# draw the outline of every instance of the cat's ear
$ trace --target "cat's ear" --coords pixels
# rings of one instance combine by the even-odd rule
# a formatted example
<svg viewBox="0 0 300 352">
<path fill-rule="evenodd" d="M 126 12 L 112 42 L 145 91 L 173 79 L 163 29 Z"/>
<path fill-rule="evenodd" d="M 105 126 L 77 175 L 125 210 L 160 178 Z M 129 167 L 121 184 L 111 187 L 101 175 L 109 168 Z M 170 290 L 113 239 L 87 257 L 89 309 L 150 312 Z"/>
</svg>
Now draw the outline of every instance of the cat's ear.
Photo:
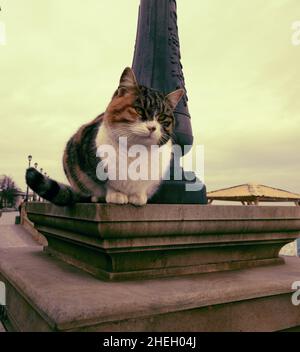
<svg viewBox="0 0 300 352">
<path fill-rule="evenodd" d="M 129 92 L 138 89 L 138 84 L 134 73 L 132 69 L 128 67 L 123 71 L 123 72 L 121 76 L 118 90 L 118 94 L 119 96 L 123 96 L 126 92 Z"/>
<path fill-rule="evenodd" d="M 165 98 L 173 110 L 175 110 L 176 107 L 184 95 L 185 93 L 184 89 L 179 89 L 167 95 L 166 98 Z"/>
</svg>

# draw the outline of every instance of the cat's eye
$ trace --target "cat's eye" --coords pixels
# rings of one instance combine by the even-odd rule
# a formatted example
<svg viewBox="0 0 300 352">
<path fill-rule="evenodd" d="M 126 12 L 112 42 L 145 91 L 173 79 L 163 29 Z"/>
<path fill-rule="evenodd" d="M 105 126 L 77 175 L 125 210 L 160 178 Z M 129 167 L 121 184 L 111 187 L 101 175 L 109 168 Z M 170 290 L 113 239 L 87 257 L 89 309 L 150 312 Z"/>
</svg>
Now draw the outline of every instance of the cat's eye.
<svg viewBox="0 0 300 352">
<path fill-rule="evenodd" d="M 163 123 L 166 117 L 164 116 L 166 115 L 159 115 L 158 117 L 158 121 L 161 123 Z"/>
<path fill-rule="evenodd" d="M 158 119 L 158 120 L 162 126 L 163 125 L 164 127 L 168 127 L 170 126 L 172 121 L 169 119 L 164 115 L 160 115 Z"/>
<path fill-rule="evenodd" d="M 169 127 L 171 125 L 171 121 L 163 121 L 162 124 L 164 127 Z"/>
</svg>

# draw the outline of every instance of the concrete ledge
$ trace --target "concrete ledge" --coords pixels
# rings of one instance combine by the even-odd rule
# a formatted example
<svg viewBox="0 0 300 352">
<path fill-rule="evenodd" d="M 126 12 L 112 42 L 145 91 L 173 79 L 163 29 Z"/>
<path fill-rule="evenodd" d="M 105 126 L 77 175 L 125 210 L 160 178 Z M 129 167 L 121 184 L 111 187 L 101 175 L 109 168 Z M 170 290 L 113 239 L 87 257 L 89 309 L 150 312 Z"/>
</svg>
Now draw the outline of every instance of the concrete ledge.
<svg viewBox="0 0 300 352">
<path fill-rule="evenodd" d="M 118 283 L 96 280 L 91 276 L 67 264 L 47 256 L 37 247 L 0 249 L 0 279 L 7 284 L 7 307 L 10 325 L 17 331 L 147 331 L 151 332 L 162 331 L 276 331 L 296 328 L 300 323 L 300 307 L 293 306 L 291 301 L 292 283 L 300 280 L 300 258 L 287 258 L 285 265 L 264 267 L 228 272 L 223 272 L 141 281 L 134 281 Z"/>
<path fill-rule="evenodd" d="M 36 229 L 47 238 L 48 244 L 45 248 L 46 252 L 94 275 L 99 278 L 109 280 L 122 280 L 151 278 L 238 269 L 283 263 L 278 253 L 282 247 L 297 238 L 300 233 L 300 207 L 216 206 L 186 205 L 150 205 L 140 208 L 129 206 L 118 206 L 103 204 L 78 204 L 70 209 L 43 203 L 28 203 L 27 208 L 28 217 L 35 225 Z"/>
<path fill-rule="evenodd" d="M 21 210 L 21 224 L 28 233 L 32 236 L 33 240 L 37 242 L 39 244 L 45 246 L 47 246 L 47 241 L 44 236 L 40 235 L 42 234 L 36 230 L 33 223 L 28 219 L 25 207 L 25 204 L 23 204 Z"/>
</svg>

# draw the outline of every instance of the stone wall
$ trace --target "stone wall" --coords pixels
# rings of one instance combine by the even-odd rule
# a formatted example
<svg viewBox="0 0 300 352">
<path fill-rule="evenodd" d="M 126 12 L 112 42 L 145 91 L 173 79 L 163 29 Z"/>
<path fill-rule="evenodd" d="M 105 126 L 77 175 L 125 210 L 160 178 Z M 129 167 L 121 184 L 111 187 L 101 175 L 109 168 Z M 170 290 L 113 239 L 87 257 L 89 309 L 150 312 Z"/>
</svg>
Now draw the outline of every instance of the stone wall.
<svg viewBox="0 0 300 352">
<path fill-rule="evenodd" d="M 39 232 L 35 229 L 34 224 L 28 219 L 26 211 L 26 207 L 23 203 L 23 205 L 21 209 L 21 224 L 27 231 L 32 237 L 33 239 L 41 245 L 43 246 L 47 246 L 47 241 L 45 237 Z"/>
</svg>

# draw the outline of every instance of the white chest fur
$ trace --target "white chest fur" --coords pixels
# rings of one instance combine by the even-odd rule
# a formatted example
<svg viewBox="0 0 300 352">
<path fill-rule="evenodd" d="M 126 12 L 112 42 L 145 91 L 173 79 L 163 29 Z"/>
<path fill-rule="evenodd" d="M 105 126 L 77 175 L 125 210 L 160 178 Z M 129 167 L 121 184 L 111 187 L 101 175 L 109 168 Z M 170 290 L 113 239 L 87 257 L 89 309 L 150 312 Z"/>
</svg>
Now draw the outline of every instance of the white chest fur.
<svg viewBox="0 0 300 352">
<path fill-rule="evenodd" d="M 172 142 L 170 140 L 161 147 L 148 145 L 128 145 L 126 138 L 123 137 L 117 141 L 113 138 L 105 126 L 101 126 L 96 139 L 96 143 L 98 150 L 98 155 L 102 160 L 101 168 L 105 170 L 108 179 L 106 185 L 107 190 L 106 201 L 110 203 L 126 204 L 127 202 L 137 205 L 141 205 L 146 204 L 147 200 L 152 196 L 159 186 L 162 179 L 168 175 L 172 153 Z"/>
</svg>

